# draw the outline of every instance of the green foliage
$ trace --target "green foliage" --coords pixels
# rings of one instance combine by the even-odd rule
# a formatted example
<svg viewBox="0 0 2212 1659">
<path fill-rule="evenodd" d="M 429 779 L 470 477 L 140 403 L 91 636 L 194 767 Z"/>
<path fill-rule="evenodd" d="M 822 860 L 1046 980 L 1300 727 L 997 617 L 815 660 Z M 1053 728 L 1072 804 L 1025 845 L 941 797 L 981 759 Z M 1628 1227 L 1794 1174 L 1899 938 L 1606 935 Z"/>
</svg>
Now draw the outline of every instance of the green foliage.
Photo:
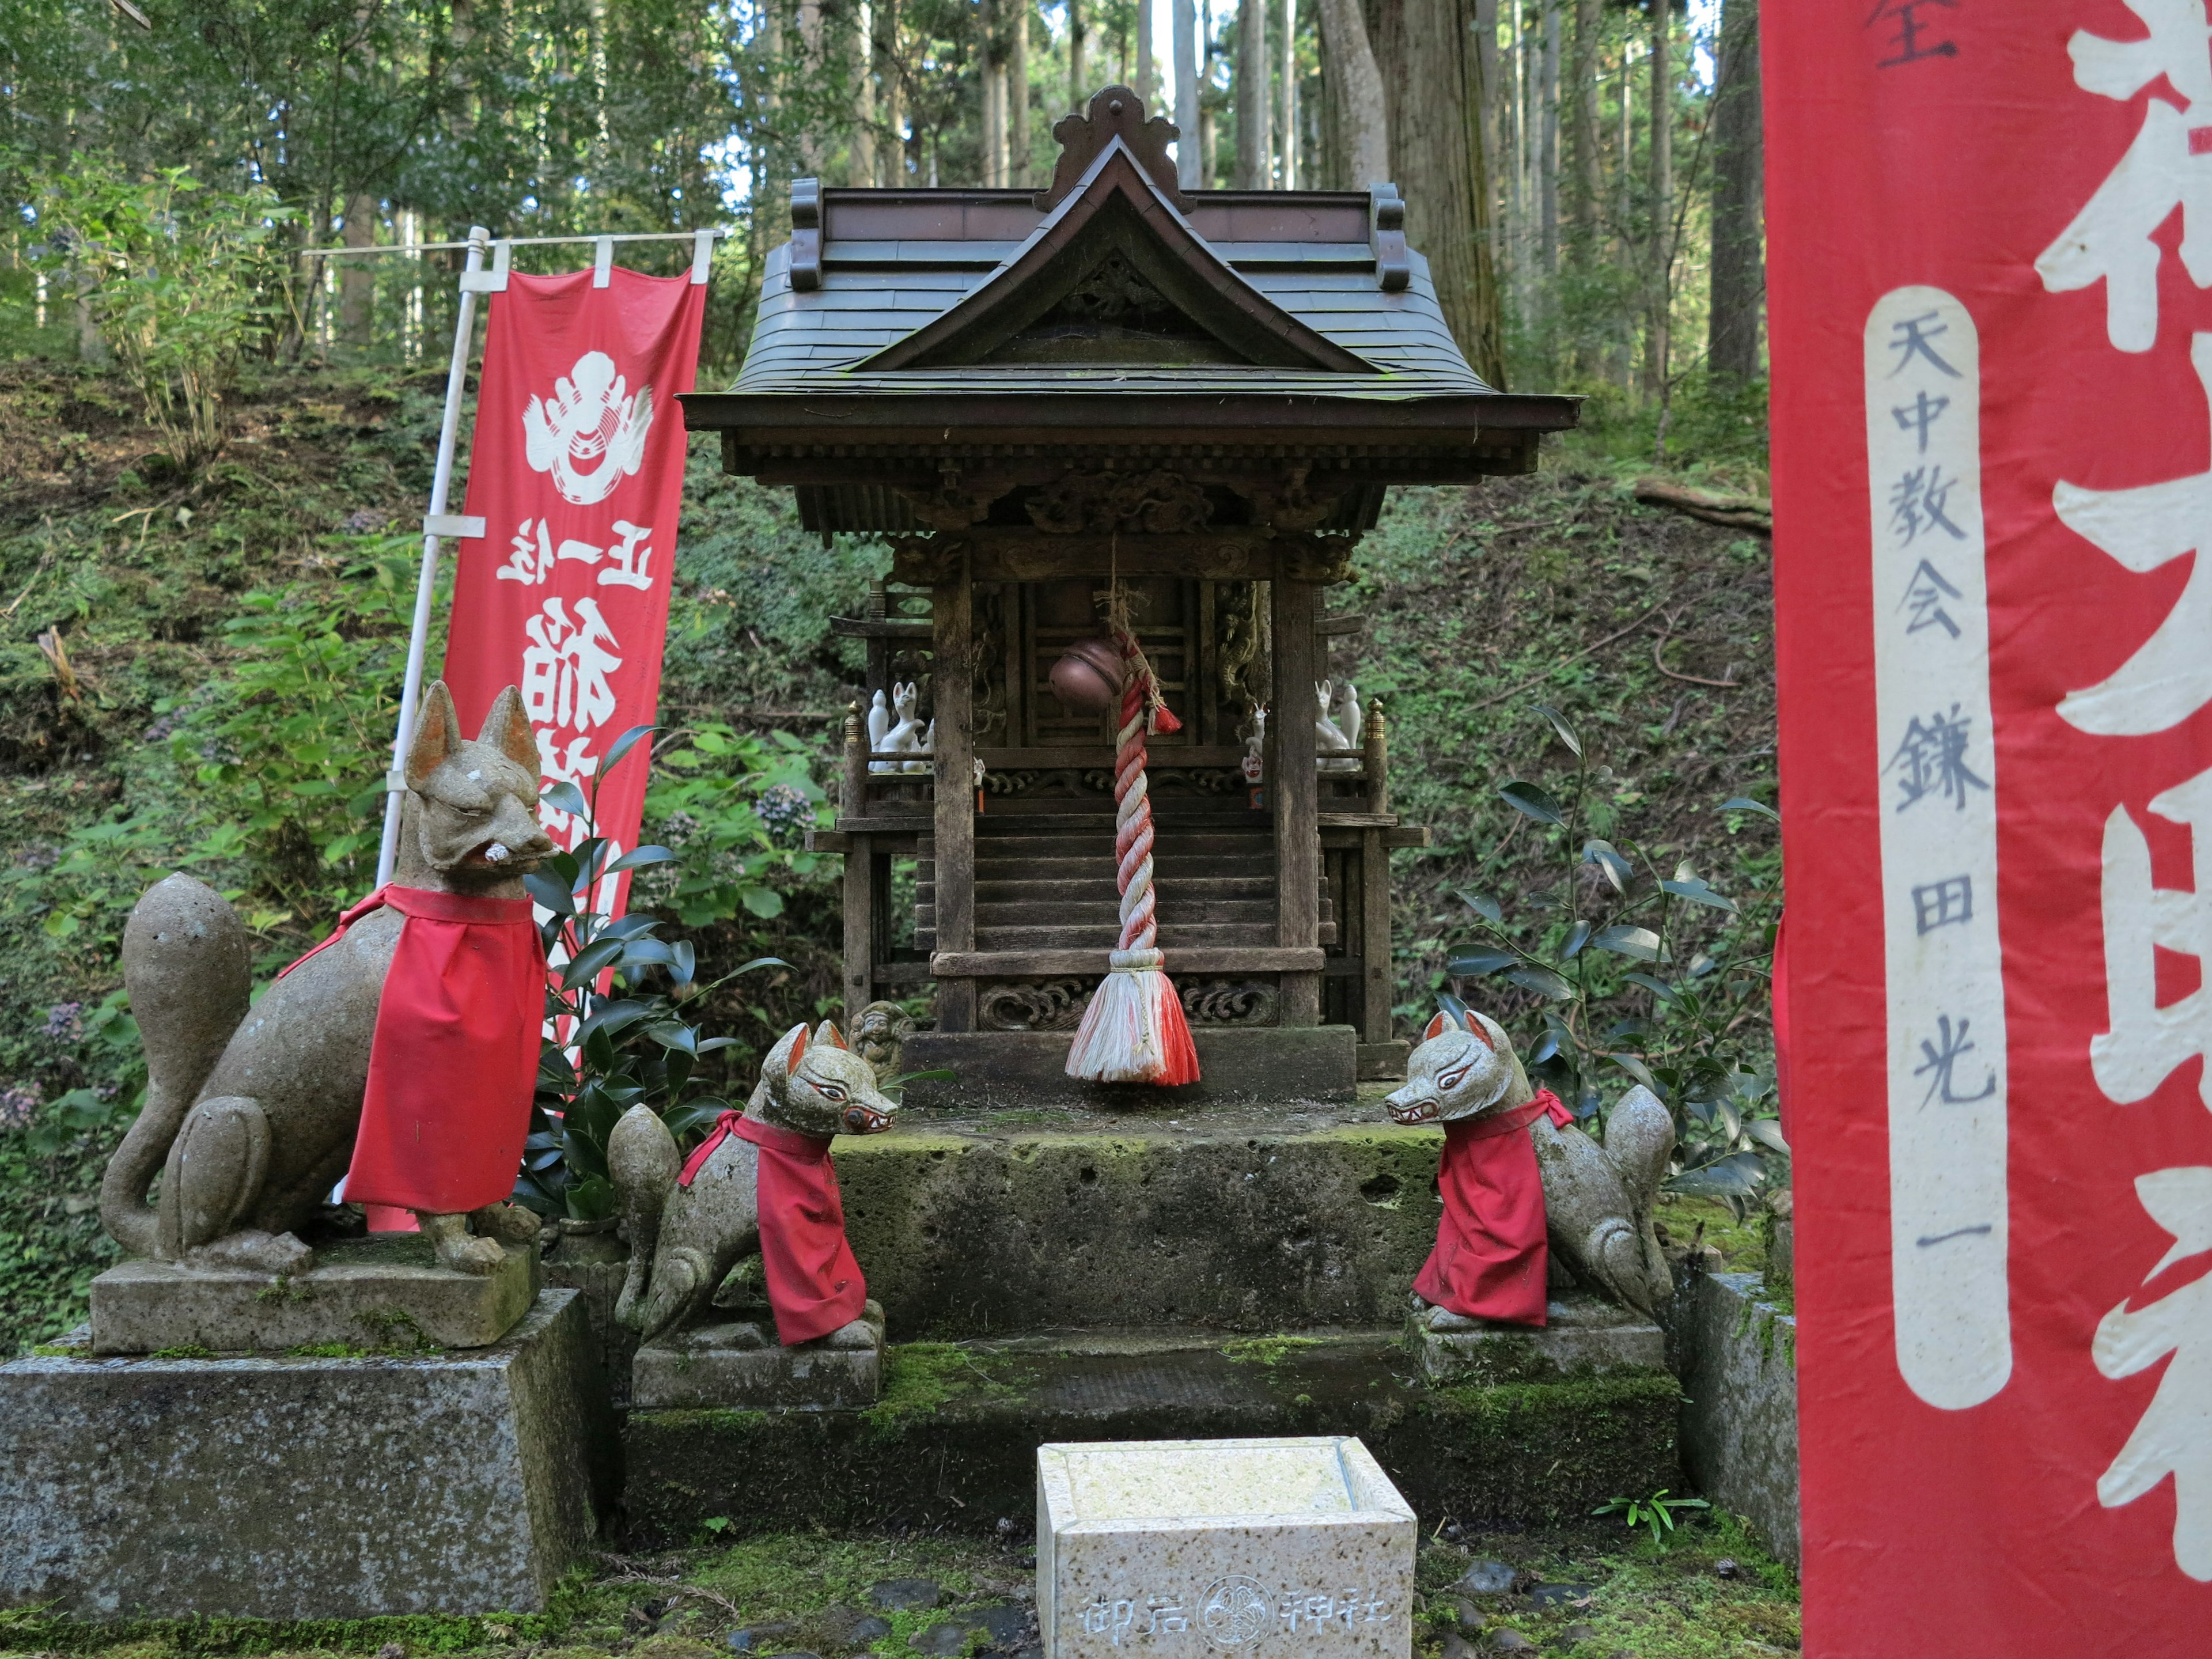
<svg viewBox="0 0 2212 1659">
<path fill-rule="evenodd" d="M 668 848 L 647 844 L 623 854 L 596 832 L 598 795 L 608 775 L 651 735 L 652 726 L 636 726 L 617 738 L 593 777 L 589 798 L 572 782 L 556 783 L 544 793 L 548 804 L 579 821 L 585 836 L 524 880 L 545 917 L 539 927 L 549 960 L 558 965 L 557 979 L 547 988 L 546 1016 L 550 1031 L 542 1048 L 532 1121 L 514 1198 L 542 1214 L 596 1221 L 614 1214 L 616 1199 L 605 1158 L 608 1137 L 623 1113 L 641 1103 L 659 1114 L 679 1138 L 707 1129 L 730 1104 L 718 1096 L 690 1092 L 694 1073 L 702 1057 L 737 1044 L 731 1037 L 708 1038 L 685 1014 L 684 1002 L 715 988 L 696 985 L 694 946 L 660 939 L 651 912 L 634 910 L 618 918 L 603 908 L 623 872 L 677 863 Z M 784 963 L 760 957 L 732 970 L 725 980 Z"/>
<path fill-rule="evenodd" d="M 1669 1497 L 1668 1489 L 1662 1489 L 1645 1498 L 1616 1498 L 1590 1511 L 1594 1516 L 1620 1515 L 1632 1533 L 1640 1528 L 1648 1528 L 1654 1549 L 1665 1550 L 1677 1526 L 1676 1511 L 1710 1509 L 1710 1503 L 1699 1498 Z"/>
<path fill-rule="evenodd" d="M 100 153 L 80 154 L 45 177 L 36 199 L 41 263 L 70 291 L 86 294 L 102 336 L 143 400 L 148 419 L 165 434 L 170 456 L 182 466 L 192 467 L 219 452 L 228 431 L 222 405 L 246 356 L 279 321 L 286 276 L 276 232 L 293 215 L 264 185 L 238 191 L 210 190 L 183 167 L 163 167 L 149 182 L 136 181 Z"/>
<path fill-rule="evenodd" d="M 702 926 L 743 911 L 766 920 L 781 915 L 784 902 L 779 888 L 822 873 L 826 861 L 803 848 L 804 832 L 818 824 L 827 828 L 826 795 L 809 775 L 812 746 L 787 730 L 761 735 L 738 732 L 721 722 L 702 722 L 654 756 L 658 769 L 648 791 L 647 811 L 683 860 L 669 860 L 638 880 L 655 906 L 670 909 L 687 926 Z"/>
</svg>

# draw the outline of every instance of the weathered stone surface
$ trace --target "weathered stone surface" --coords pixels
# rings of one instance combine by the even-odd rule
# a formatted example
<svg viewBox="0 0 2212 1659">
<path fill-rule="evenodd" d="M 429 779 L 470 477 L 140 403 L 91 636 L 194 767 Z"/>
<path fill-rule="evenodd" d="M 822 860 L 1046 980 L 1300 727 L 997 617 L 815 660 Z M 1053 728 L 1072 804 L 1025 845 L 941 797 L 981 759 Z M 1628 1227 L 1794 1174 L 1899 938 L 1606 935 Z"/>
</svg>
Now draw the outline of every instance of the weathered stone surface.
<svg viewBox="0 0 2212 1659">
<path fill-rule="evenodd" d="M 1111 1439 L 1358 1435 L 1430 1527 L 1453 1517 L 1472 1526 L 1577 1520 L 1618 1492 L 1680 1486 L 1674 1443 L 1680 1390 L 1665 1373 L 1633 1372 L 1488 1388 L 1431 1386 L 1412 1377 L 1393 1331 L 1323 1339 L 1263 1338 L 1193 1348 L 1190 1334 L 905 1346 L 886 1350 L 884 1398 L 867 1410 L 806 1413 L 633 1411 L 625 1433 L 626 1507 L 634 1541 L 645 1547 L 690 1540 L 702 1522 L 723 1516 L 742 1532 L 884 1526 L 991 1532 L 1000 1518 L 1026 1516 L 1034 1500 L 1034 1448 L 1043 1443 Z"/>
<path fill-rule="evenodd" d="M 635 1350 L 630 1396 L 634 1408 L 642 1410 L 705 1407 L 816 1411 L 863 1407 L 873 1403 L 880 1393 L 884 1328 L 882 1308 L 872 1301 L 861 1320 L 876 1337 L 872 1348 L 829 1348 L 817 1342 L 787 1347 L 779 1345 L 772 1324 L 731 1322 L 680 1328 Z"/>
<path fill-rule="evenodd" d="M 345 1345 L 364 1348 L 478 1347 L 495 1343 L 528 1313 L 540 1289 L 535 1246 L 503 1245 L 503 1261 L 489 1274 L 467 1273 L 438 1265 L 430 1241 L 422 1234 L 388 1234 L 322 1249 L 306 1273 L 283 1278 L 249 1268 L 202 1266 L 143 1259 L 126 1261 L 95 1277 L 90 1291 L 93 1349 L 101 1355 L 155 1353 L 193 1347 L 219 1353 L 276 1352 L 305 1346 Z"/>
<path fill-rule="evenodd" d="M 563 1221 L 556 1243 L 541 1258 L 540 1276 L 544 1287 L 580 1291 L 614 1404 L 618 1410 L 629 1406 L 633 1358 L 638 1342 L 637 1333 L 615 1320 L 616 1305 L 629 1267 L 629 1252 L 610 1222 L 580 1224 Z"/>
<path fill-rule="evenodd" d="M 1352 1111 L 1171 1114 L 1161 1108 L 1119 1122 L 1085 1114 L 1085 1128 L 944 1118 L 837 1145 L 835 1154 L 850 1242 L 895 1340 L 1036 1330 L 1198 1325 L 1237 1331 L 1395 1326 L 1436 1234 L 1439 1207 L 1433 1188 L 1442 1133 L 1358 1120 Z"/>
<path fill-rule="evenodd" d="M 1682 1419 L 1683 1461 L 1701 1492 L 1715 1502 L 1741 1516 L 1777 1557 L 1796 1565 L 1800 1560 L 1799 1500 L 1795 1318 L 1761 1299 L 1765 1288 L 1757 1275 L 1698 1273 L 1689 1277 L 1677 1295 L 1674 1334 L 1676 1364 L 1685 1395 Z"/>
<path fill-rule="evenodd" d="M 1134 1641 L 1165 1659 L 1190 1658 L 1295 1640 L 1298 1652 L 1319 1659 L 1401 1659 L 1411 1650 L 1416 1516 L 1356 1437 L 1334 1436 L 1279 1439 L 1189 1440 L 1042 1445 L 1036 1451 L 1038 1617 L 1045 1659 L 1108 1659 Z"/>
<path fill-rule="evenodd" d="M 1467 1382 L 1482 1385 L 1550 1380 L 1626 1369 L 1659 1370 L 1666 1365 L 1665 1340 L 1659 1327 L 1593 1297 L 1552 1301 L 1542 1328 L 1490 1326 L 1467 1331 L 1437 1331 L 1427 1328 L 1418 1316 L 1408 1319 L 1405 1340 L 1430 1381 L 1438 1382 Z"/>
<path fill-rule="evenodd" d="M 1092 1084 L 1069 1078 L 1065 1070 L 1072 1034 L 1065 1032 L 915 1033 L 902 1045 L 902 1063 L 915 1071 L 951 1067 L 959 1074 L 954 1082 L 911 1083 L 902 1094 L 907 1108 L 955 1107 L 968 1109 L 1062 1104 L 1185 1108 L 1286 1102 L 1349 1103 L 1354 1098 L 1358 1073 L 1356 1031 L 1350 1025 L 1299 1028 L 1197 1028 L 1192 1032 L 1201 1069 L 1201 1081 L 1176 1088 Z"/>
<path fill-rule="evenodd" d="M 137 1614 L 320 1618 L 539 1609 L 611 1505 L 613 1429 L 583 1310 L 574 1292 L 552 1291 L 497 1346 L 427 1358 L 177 1359 L 32 1357 L 0 1367 L 0 1604 L 54 1602 L 61 1611 L 94 1619 Z"/>
</svg>

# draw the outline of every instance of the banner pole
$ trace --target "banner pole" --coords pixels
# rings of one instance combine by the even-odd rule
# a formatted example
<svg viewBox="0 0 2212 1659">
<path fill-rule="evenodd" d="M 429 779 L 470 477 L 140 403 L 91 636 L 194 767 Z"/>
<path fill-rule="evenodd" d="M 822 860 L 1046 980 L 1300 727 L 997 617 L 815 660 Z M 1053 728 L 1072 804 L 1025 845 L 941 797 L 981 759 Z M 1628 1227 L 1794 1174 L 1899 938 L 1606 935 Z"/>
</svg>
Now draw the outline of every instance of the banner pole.
<svg viewBox="0 0 2212 1659">
<path fill-rule="evenodd" d="M 418 708 L 441 535 L 450 532 L 445 524 L 472 334 L 478 285 L 469 279 L 481 273 L 489 231 L 477 225 L 470 231 L 432 490 L 425 525 L 422 553 L 391 767 L 386 781 L 386 804 L 376 880 L 379 889 L 389 884 L 394 875 L 405 786 L 405 753 Z"/>
</svg>

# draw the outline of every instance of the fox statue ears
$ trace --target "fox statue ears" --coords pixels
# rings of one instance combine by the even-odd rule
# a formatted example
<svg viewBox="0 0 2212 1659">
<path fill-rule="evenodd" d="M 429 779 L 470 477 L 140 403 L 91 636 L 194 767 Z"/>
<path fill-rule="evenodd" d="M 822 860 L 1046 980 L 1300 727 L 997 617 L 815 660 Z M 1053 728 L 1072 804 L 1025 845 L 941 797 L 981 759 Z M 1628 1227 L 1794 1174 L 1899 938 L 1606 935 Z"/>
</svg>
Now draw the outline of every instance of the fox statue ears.
<svg viewBox="0 0 2212 1659">
<path fill-rule="evenodd" d="M 446 684 L 441 679 L 428 686 L 406 757 L 405 775 L 409 788 L 419 790 L 439 765 L 457 754 L 465 740 L 457 709 Z M 497 750 L 536 780 L 539 770 L 539 755 L 518 690 L 510 685 L 495 697 L 476 742 Z"/>
<path fill-rule="evenodd" d="M 1449 1014 L 1441 1011 L 1432 1018 L 1423 1034 L 1423 1042 L 1429 1042 L 1461 1024 Z M 1494 1050 L 1495 1045 L 1482 1027 L 1480 1018 L 1471 1010 L 1463 1010 L 1463 1028 L 1486 1047 Z"/>
<path fill-rule="evenodd" d="M 793 1027 L 782 1041 L 790 1044 L 785 1064 L 787 1077 L 796 1072 L 811 1041 L 823 1042 L 838 1049 L 849 1051 L 849 1045 L 834 1024 L 825 1020 L 818 1031 L 811 1034 L 804 1022 Z"/>
</svg>

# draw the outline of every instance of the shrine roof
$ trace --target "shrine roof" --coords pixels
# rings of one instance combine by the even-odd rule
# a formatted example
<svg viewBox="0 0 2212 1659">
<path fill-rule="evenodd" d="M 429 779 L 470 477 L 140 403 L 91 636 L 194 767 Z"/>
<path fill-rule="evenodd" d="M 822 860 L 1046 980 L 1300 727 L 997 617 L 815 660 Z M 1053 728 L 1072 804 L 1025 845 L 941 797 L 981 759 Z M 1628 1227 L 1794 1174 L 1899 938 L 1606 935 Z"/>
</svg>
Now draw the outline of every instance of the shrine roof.
<svg viewBox="0 0 2212 1659">
<path fill-rule="evenodd" d="M 1313 453 L 1376 445 L 1450 456 L 1460 471 L 1515 472 L 1533 465 L 1537 434 L 1575 424 L 1576 398 L 1498 392 L 1476 376 L 1449 331 L 1425 258 L 1406 246 L 1397 191 L 1179 191 L 1164 145 L 1176 129 L 1144 115 L 1133 93 L 1109 88 L 1054 129 L 1064 152 L 1048 190 L 793 187 L 793 237 L 769 255 L 748 356 L 734 386 L 684 398 L 689 426 L 724 431 L 727 462 L 744 471 L 772 460 L 893 447 L 907 457 L 1025 443 L 1138 441 L 1162 447 L 1291 444 Z"/>
</svg>

